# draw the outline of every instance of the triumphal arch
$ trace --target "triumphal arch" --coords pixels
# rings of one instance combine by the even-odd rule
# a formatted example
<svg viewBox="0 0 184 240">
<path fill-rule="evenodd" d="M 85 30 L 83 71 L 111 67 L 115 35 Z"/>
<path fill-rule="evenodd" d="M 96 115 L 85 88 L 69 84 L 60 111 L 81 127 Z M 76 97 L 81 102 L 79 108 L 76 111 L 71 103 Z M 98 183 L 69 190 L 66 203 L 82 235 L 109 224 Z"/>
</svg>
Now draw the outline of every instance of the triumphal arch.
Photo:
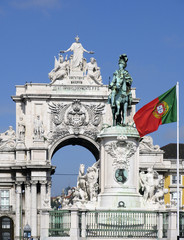
<svg viewBox="0 0 184 240">
<path fill-rule="evenodd" d="M 133 122 L 133 116 L 135 112 L 135 106 L 139 101 L 132 86 L 132 79 L 126 68 L 128 59 L 126 54 L 122 54 L 119 58 L 119 69 L 114 73 L 112 81 L 108 86 L 103 84 L 100 69 L 94 56 L 94 52 L 86 50 L 79 41 L 77 36 L 74 43 L 66 50 L 61 50 L 59 57 L 55 59 L 54 66 L 48 75 L 50 80 L 46 83 L 27 83 L 23 86 L 17 85 L 15 94 L 12 98 L 16 105 L 16 131 L 10 126 L 8 130 L 0 135 L 0 181 L 1 201 L 0 224 L 7 223 L 9 227 L 2 228 L 1 239 L 27 239 L 31 236 L 35 239 L 48 239 L 61 238 L 70 239 L 109 237 L 140 237 L 146 239 L 147 235 L 151 238 L 162 237 L 164 233 L 163 219 L 167 215 L 155 213 L 156 209 L 165 211 L 163 199 L 165 193 L 163 183 L 165 174 L 158 174 L 153 168 L 165 167 L 163 160 L 163 153 L 158 146 L 154 146 L 151 137 L 146 137 L 141 140 Z M 61 196 L 60 202 L 63 209 L 56 211 L 51 210 L 51 180 L 55 170 L 51 160 L 54 153 L 59 149 L 69 144 L 80 145 L 91 151 L 96 159 L 96 163 L 84 172 L 85 166 L 81 163 L 77 184 L 66 196 Z M 175 234 L 171 220 L 170 235 Z M 121 231 L 124 225 L 125 232 Z M 92 57 L 88 60 L 84 57 Z M 151 212 L 145 212 L 148 208 Z M 148 188 L 151 183 L 152 189 Z M 141 183 L 142 194 L 140 191 Z"/>
</svg>

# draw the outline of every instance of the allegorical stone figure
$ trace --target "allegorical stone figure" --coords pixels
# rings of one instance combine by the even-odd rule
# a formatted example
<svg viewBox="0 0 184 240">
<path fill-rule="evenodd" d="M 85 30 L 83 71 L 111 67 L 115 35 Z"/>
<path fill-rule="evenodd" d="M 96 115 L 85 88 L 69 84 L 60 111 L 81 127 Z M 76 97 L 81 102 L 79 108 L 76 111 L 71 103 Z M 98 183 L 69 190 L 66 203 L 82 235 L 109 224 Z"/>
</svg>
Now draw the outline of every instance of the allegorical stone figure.
<svg viewBox="0 0 184 240">
<path fill-rule="evenodd" d="M 15 131 L 14 131 L 12 126 L 9 126 L 9 129 L 3 133 L 0 134 L 0 143 L 3 142 L 5 142 L 11 139 L 11 140 L 15 140 L 16 136 Z"/>
<path fill-rule="evenodd" d="M 71 51 L 73 52 L 72 61 L 71 60 L 72 66 L 73 69 L 80 67 L 83 63 L 83 53 L 85 52 L 91 54 L 95 53 L 92 51 L 88 51 L 85 49 L 84 49 L 82 45 L 79 41 L 79 37 L 77 35 L 75 39 L 76 43 L 75 41 L 67 50 L 62 50 L 59 52 L 64 53 Z"/>
<path fill-rule="evenodd" d="M 96 162 L 93 166 L 89 167 L 88 166 L 86 177 L 86 185 L 87 189 L 88 197 L 90 201 L 95 201 L 97 200 L 98 188 L 98 183 L 99 171 L 97 167 L 96 166 Z"/>
<path fill-rule="evenodd" d="M 113 125 L 121 124 L 125 125 L 126 123 L 127 112 L 128 108 L 131 108 L 132 97 L 131 90 L 132 79 L 130 75 L 126 69 L 128 59 L 126 54 L 122 54 L 119 58 L 119 69 L 114 72 L 112 82 L 108 85 L 111 90 L 108 101 L 111 105 L 113 116 Z"/>
<path fill-rule="evenodd" d="M 18 125 L 18 139 L 22 141 L 24 140 L 25 136 L 25 124 L 23 122 L 23 118 L 21 117 L 19 122 Z"/>
<path fill-rule="evenodd" d="M 90 62 L 88 63 L 87 64 L 86 70 L 88 71 L 87 76 L 88 76 L 94 80 L 101 83 L 102 81 L 102 79 L 100 69 L 97 65 L 96 59 L 92 57 L 91 59 L 90 57 Z"/>
<path fill-rule="evenodd" d="M 44 131 L 43 127 L 43 123 L 40 119 L 40 117 L 38 114 L 34 122 L 34 131 L 35 139 L 41 139 L 43 136 Z"/>
<path fill-rule="evenodd" d="M 59 59 L 57 60 L 55 56 L 55 66 L 54 68 L 48 75 L 51 81 L 53 82 L 57 79 L 61 79 L 65 77 L 67 75 L 68 75 L 69 68 L 69 64 L 67 60 L 64 60 L 63 56 L 61 55 L 59 55 Z"/>
</svg>

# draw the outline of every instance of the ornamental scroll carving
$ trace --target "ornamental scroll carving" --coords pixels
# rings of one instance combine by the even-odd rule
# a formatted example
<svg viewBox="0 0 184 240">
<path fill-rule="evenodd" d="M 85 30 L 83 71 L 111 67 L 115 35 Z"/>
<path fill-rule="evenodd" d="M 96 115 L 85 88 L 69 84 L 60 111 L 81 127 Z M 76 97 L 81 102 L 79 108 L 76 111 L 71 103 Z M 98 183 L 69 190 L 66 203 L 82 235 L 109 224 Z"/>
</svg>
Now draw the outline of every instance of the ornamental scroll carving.
<svg viewBox="0 0 184 240">
<path fill-rule="evenodd" d="M 103 110 L 105 105 L 101 104 L 92 104 L 90 105 L 86 104 L 82 104 L 80 100 L 76 99 L 70 104 L 59 103 L 55 103 L 53 102 L 49 104 L 49 108 L 51 112 L 51 121 L 53 125 L 53 131 L 52 131 L 56 138 L 56 135 L 60 136 L 62 135 L 63 137 L 70 134 L 76 134 L 74 135 L 82 134 L 86 135 L 92 138 L 95 138 L 100 129 L 98 129 L 99 126 L 101 121 L 102 115 Z"/>
<path fill-rule="evenodd" d="M 108 154 L 112 156 L 113 160 L 113 166 L 117 167 L 127 169 L 125 170 L 129 171 L 130 159 L 136 151 L 136 145 L 134 142 L 128 141 L 126 136 L 121 136 L 117 138 L 117 140 L 105 145 L 105 149 Z"/>
</svg>

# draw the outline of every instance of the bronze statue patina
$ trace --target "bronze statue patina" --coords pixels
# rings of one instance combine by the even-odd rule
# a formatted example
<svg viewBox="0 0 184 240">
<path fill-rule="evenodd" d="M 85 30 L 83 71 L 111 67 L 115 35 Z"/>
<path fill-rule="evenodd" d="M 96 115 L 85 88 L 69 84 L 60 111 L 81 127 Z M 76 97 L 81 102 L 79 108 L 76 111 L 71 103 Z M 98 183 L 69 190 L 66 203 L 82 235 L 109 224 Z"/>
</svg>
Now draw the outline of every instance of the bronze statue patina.
<svg viewBox="0 0 184 240">
<path fill-rule="evenodd" d="M 114 126 L 119 125 L 126 125 L 127 112 L 128 108 L 131 108 L 132 97 L 131 90 L 132 79 L 130 75 L 126 69 L 128 59 L 126 54 L 122 54 L 119 58 L 119 69 L 114 72 L 112 81 L 109 85 L 110 90 L 111 88 L 111 93 L 109 96 L 108 102 L 111 104 L 111 107 L 113 115 L 113 124 Z"/>
</svg>

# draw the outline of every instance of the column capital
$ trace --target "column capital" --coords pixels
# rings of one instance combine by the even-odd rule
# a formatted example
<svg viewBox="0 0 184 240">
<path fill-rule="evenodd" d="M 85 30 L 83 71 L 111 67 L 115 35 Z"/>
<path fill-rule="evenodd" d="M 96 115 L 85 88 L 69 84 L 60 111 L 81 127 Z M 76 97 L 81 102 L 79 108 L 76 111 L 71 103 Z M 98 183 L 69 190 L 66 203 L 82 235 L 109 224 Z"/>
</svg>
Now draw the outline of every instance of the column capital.
<svg viewBox="0 0 184 240">
<path fill-rule="evenodd" d="M 39 182 L 35 180 L 31 180 L 30 183 L 31 185 L 35 185 Z"/>
<path fill-rule="evenodd" d="M 31 184 L 30 181 L 26 181 L 25 183 L 25 187 L 30 187 Z"/>
<path fill-rule="evenodd" d="M 47 183 L 47 181 L 46 180 L 42 180 L 38 182 L 42 185 L 48 184 Z"/>
<path fill-rule="evenodd" d="M 17 181 L 15 182 L 16 186 L 20 186 L 24 183 L 21 181 Z"/>
</svg>

